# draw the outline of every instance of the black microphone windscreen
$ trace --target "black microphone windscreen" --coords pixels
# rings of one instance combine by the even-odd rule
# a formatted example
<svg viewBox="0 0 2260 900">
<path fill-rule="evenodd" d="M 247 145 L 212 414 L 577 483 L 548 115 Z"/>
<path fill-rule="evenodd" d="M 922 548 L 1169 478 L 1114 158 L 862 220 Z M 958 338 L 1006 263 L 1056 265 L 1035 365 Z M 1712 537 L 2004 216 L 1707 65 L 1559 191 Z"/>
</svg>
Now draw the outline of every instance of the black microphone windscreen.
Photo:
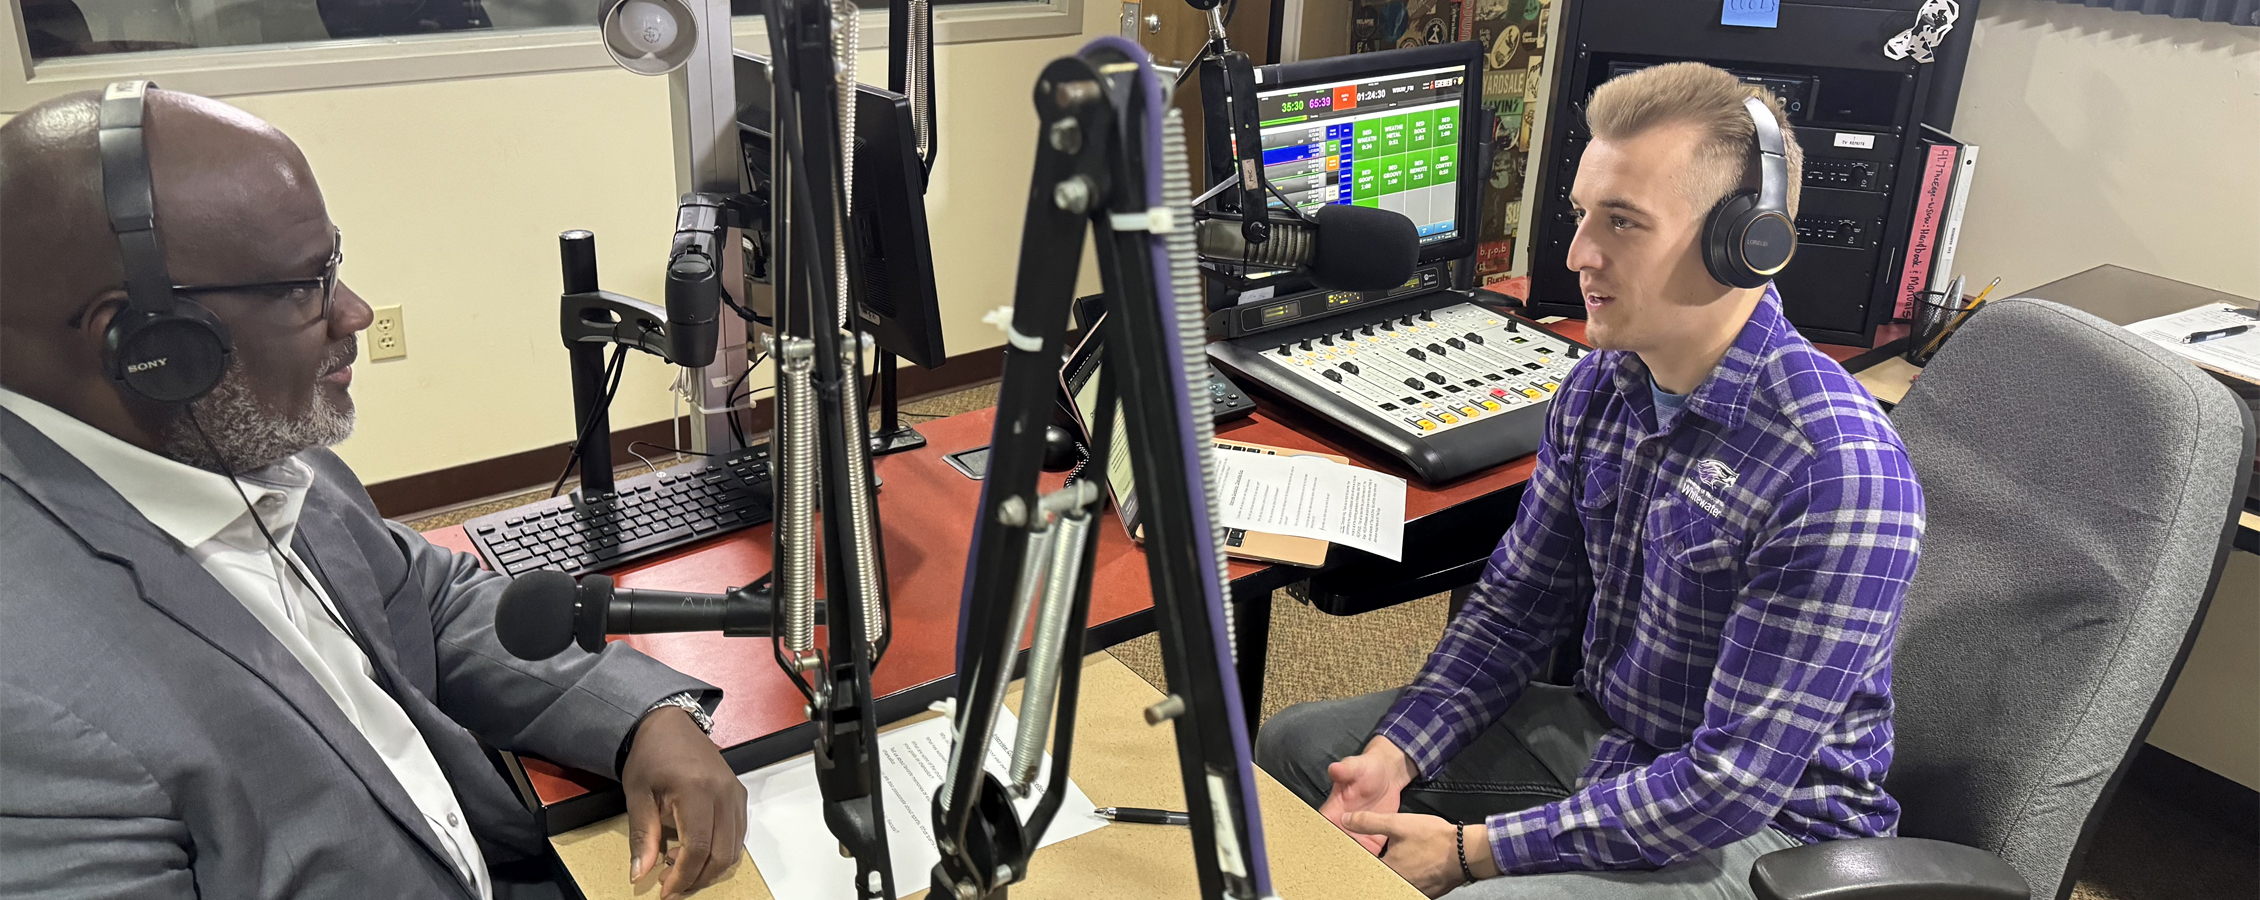
<svg viewBox="0 0 2260 900">
<path fill-rule="evenodd" d="M 505 649 L 520 659 L 540 660 L 555 656 L 573 642 L 574 617 L 573 610 L 579 585 L 566 573 L 550 570 L 539 570 L 516 578 L 504 589 L 497 607 L 495 626 L 496 636 Z"/>
<path fill-rule="evenodd" d="M 1327 204 L 1313 214 L 1318 239 L 1309 268 L 1312 280 L 1320 286 L 1337 290 L 1373 291 L 1393 288 L 1409 280 L 1418 261 L 1419 232 L 1408 217 L 1390 210 L 1342 204 Z"/>
</svg>

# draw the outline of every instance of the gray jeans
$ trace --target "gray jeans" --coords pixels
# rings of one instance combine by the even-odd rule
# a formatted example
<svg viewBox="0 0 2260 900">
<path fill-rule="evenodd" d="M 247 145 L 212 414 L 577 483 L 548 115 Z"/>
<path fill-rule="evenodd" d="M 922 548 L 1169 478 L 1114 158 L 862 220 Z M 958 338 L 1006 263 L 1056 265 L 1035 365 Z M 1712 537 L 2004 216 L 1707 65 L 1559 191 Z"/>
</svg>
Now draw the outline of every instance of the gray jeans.
<svg viewBox="0 0 2260 900">
<path fill-rule="evenodd" d="M 1409 785 L 1401 797 L 1402 811 L 1435 815 L 1456 823 L 1477 823 L 1490 815 L 1545 804 L 1568 796 L 1611 722 L 1589 699 L 1572 688 L 1534 683 L 1516 705 L 1430 778 Z M 1657 870 L 1562 873 L 1501 877 L 1465 885 L 1446 896 L 1458 900 L 1751 900 L 1747 877 L 1756 857 L 1797 843 L 1769 827 L 1745 840 Z M 1255 750 L 1258 764 L 1314 808 L 1331 792 L 1326 766 L 1361 750 L 1399 693 L 1393 690 L 1336 700 L 1299 704 L 1276 714 L 1260 729 Z"/>
</svg>

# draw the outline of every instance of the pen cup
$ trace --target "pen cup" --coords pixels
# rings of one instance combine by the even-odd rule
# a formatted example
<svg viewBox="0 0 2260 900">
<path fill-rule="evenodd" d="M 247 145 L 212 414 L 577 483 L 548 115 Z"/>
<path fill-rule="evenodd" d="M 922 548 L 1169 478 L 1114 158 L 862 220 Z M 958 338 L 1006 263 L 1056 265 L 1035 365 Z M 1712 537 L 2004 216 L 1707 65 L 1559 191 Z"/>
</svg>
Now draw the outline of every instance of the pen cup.
<svg viewBox="0 0 2260 900">
<path fill-rule="evenodd" d="M 1949 298 L 1944 291 L 1922 291 L 1917 299 L 1910 324 L 1910 331 L 1903 359 L 1918 367 L 1925 365 L 1944 343 L 1944 337 L 1973 306 L 1973 298 L 1962 296 Z"/>
</svg>

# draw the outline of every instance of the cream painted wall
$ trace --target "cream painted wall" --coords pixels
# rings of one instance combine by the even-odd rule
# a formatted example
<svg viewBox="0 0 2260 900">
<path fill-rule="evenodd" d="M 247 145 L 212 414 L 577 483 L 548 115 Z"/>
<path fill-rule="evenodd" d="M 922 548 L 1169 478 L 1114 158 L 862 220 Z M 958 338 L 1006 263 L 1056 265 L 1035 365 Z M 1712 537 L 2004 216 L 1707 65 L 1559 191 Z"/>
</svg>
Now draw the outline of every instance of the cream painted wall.
<svg viewBox="0 0 2260 900">
<path fill-rule="evenodd" d="M 2260 141 L 2260 30 L 2064 5 L 2050 0 L 1987 0 L 1976 26 L 1953 133 L 1983 147 L 1955 263 L 1974 280 L 2002 276 L 2004 292 L 2023 290 L 2106 262 L 2249 297 L 2260 298 L 2260 167 L 2253 164 Z M 2193 652 L 2148 742 L 2248 786 L 2260 788 L 2260 557 L 2234 553 Z"/>
<path fill-rule="evenodd" d="M 402 305 L 409 353 L 402 359 L 356 365 L 354 393 L 361 416 L 356 435 L 338 449 L 365 481 L 375 482 L 572 440 L 572 408 L 565 353 L 557 332 L 558 232 L 585 227 L 597 234 L 600 272 L 606 288 L 657 300 L 663 289 L 658 267 L 668 250 L 673 209 L 667 83 L 614 70 L 592 71 L 231 98 L 292 136 L 307 154 L 347 244 L 346 282 L 372 305 Z M 616 427 L 664 419 L 673 369 L 634 352 L 613 413 Z M 528 484 L 554 473 L 525 473 Z"/>
<path fill-rule="evenodd" d="M 611 70 L 590 71 L 249 96 L 230 100 L 293 135 L 313 164 L 335 218 L 349 236 L 348 283 L 373 304 L 402 304 L 410 353 L 405 359 L 357 365 L 354 391 L 362 415 L 359 430 L 339 451 L 365 481 L 377 482 L 570 441 L 572 410 L 565 355 L 556 331 L 557 233 L 584 227 L 596 232 L 604 287 L 657 301 L 663 292 L 659 270 L 671 236 L 674 193 L 667 82 Z M 1069 37 L 945 44 L 936 51 L 941 150 L 927 204 L 947 348 L 957 355 L 1003 342 L 980 315 L 1010 301 L 1023 205 L 1035 143 L 1032 82 L 1044 63 L 1075 50 L 1085 39 Z M 612 415 L 616 429 L 670 417 L 672 368 L 633 352 Z M 1114 29 L 1112 4 L 1086 3 L 1086 35 Z M 884 54 L 867 51 L 860 61 L 867 81 L 884 81 Z M 546 480 L 552 472 L 527 472 L 526 483 Z"/>
<path fill-rule="evenodd" d="M 2260 298 L 2260 167 L 2253 164 L 2260 141 L 2260 29 L 2071 6 L 2049 0 L 1987 0 L 1975 29 L 1953 133 L 1982 147 L 1955 266 L 1978 282 L 2000 274 L 2004 291 L 2024 290 L 2105 262 L 2249 297 Z"/>
</svg>

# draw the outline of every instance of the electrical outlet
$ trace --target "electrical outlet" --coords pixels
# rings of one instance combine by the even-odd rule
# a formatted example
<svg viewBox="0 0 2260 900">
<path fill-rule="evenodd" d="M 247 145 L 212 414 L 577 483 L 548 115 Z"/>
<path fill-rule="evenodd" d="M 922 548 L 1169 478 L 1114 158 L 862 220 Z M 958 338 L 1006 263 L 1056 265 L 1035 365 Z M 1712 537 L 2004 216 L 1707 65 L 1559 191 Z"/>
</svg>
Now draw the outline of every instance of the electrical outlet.
<svg viewBox="0 0 2260 900">
<path fill-rule="evenodd" d="M 407 355 L 403 313 L 399 305 L 374 308 L 374 319 L 367 333 L 370 359 L 374 361 L 403 358 Z"/>
</svg>

